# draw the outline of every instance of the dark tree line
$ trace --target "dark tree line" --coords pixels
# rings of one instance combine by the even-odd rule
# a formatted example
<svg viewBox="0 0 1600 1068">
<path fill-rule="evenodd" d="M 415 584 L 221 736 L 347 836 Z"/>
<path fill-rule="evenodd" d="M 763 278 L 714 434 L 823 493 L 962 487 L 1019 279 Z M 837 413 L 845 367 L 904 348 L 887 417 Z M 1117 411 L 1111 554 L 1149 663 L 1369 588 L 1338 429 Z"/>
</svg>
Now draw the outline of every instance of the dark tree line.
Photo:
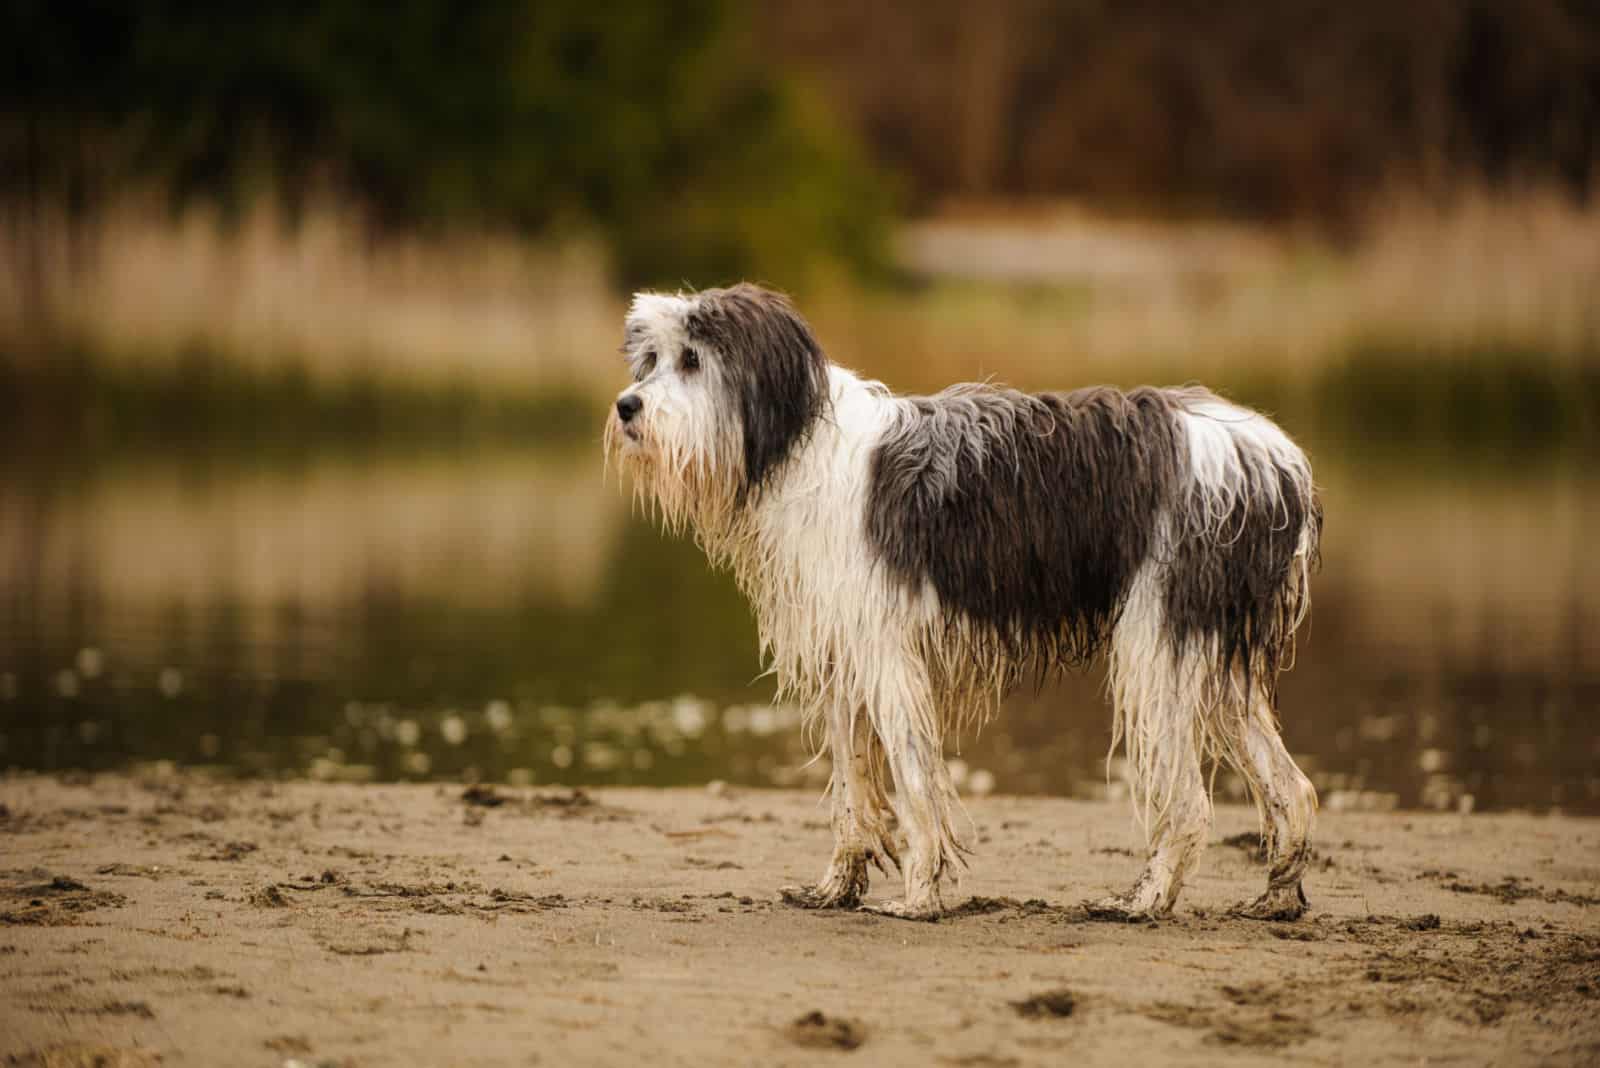
<svg viewBox="0 0 1600 1068">
<path fill-rule="evenodd" d="M 960 0 L 892 0 L 868 5 L 842 0 L 765 0 L 763 26 L 767 48 L 814 71 L 882 160 L 904 175 L 919 196 L 1073 195 L 1106 205 L 1339 221 L 1387 183 L 1441 192 L 1462 181 L 1557 183 L 1580 197 L 1592 192 L 1600 165 L 1600 3 L 1590 0 L 996 0 L 981 5 Z"/>
<path fill-rule="evenodd" d="M 330 188 L 360 203 L 376 227 L 510 225 L 535 234 L 596 227 L 611 240 L 626 280 L 701 280 L 808 262 L 818 254 L 863 263 L 875 257 L 884 205 L 882 186 L 830 116 L 758 57 L 733 10 L 721 0 L 597 3 L 580 0 L 328 0 L 315 4 L 239 4 L 184 0 L 6 0 L 0 11 L 0 195 L 24 210 L 45 201 L 87 218 L 118 183 L 141 180 L 169 192 L 176 204 L 200 195 L 230 207 L 269 187 L 293 208 L 311 189 Z"/>
<path fill-rule="evenodd" d="M 1559 183 L 1582 197 L 1593 191 L 1600 154 L 1600 5 L 1590 0 L 1293 0 L 1283 2 L 1130 0 L 882 0 L 769 0 L 749 9 L 732 1 L 338 0 L 302 5 L 155 0 L 0 0 L 0 201 L 13 248 L 28 249 L 29 219 L 43 206 L 88 221 L 110 192 L 134 181 L 167 191 L 176 205 L 200 196 L 231 207 L 268 188 L 292 207 L 324 188 L 347 196 L 377 228 L 508 225 L 535 234 L 598 230 L 612 244 L 623 282 L 707 282 L 744 274 L 793 285 L 820 259 L 876 264 L 888 205 L 884 172 L 924 203 L 943 195 L 1080 197 L 1104 207 L 1340 221 L 1389 183 L 1442 191 L 1461 181 Z"/>
</svg>

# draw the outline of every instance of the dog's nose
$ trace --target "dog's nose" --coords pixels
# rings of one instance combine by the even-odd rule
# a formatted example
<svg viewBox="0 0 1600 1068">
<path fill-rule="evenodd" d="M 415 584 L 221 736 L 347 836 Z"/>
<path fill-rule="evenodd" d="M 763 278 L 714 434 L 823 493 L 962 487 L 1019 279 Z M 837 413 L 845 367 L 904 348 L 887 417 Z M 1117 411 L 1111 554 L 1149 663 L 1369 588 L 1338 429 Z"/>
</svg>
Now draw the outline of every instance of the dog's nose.
<svg viewBox="0 0 1600 1068">
<path fill-rule="evenodd" d="M 637 394 L 628 394 L 619 398 L 616 402 L 616 408 L 618 415 L 622 422 L 627 423 L 643 408 L 643 400 Z"/>
</svg>

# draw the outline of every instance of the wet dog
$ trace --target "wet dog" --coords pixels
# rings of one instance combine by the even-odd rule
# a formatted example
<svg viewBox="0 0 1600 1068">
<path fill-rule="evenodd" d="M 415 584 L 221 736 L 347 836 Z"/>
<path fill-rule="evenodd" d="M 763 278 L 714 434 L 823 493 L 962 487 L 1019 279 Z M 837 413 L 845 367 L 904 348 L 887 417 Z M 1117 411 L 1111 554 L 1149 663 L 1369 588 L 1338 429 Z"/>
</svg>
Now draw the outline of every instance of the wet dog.
<svg viewBox="0 0 1600 1068">
<path fill-rule="evenodd" d="M 624 352 L 634 381 L 618 396 L 606 427 L 606 446 L 670 530 L 690 530 L 713 564 L 730 568 L 755 608 L 763 650 L 781 691 L 827 728 L 834 853 L 817 885 L 784 890 L 788 901 L 816 908 L 861 906 L 872 865 L 898 864 L 904 896 L 871 909 L 924 919 L 942 911 L 941 886 L 965 852 L 955 829 L 956 792 L 942 753 L 946 734 L 991 715 L 1006 692 L 1026 678 L 1108 655 L 1114 744 L 1125 748 L 1133 798 L 1149 843 L 1146 866 L 1131 890 L 1090 906 L 1099 914 L 1135 918 L 1169 912 L 1205 842 L 1212 812 L 1204 765 L 1220 759 L 1240 772 L 1259 809 L 1270 862 L 1267 891 L 1240 911 L 1261 918 L 1297 918 L 1317 797 L 1279 738 L 1275 683 L 1308 607 L 1308 576 L 1317 553 L 1322 516 L 1306 455 L 1270 420 L 1197 387 L 1028 394 L 987 385 L 960 385 L 930 397 L 903 397 L 828 361 L 805 321 L 785 296 L 747 284 L 695 293 L 636 295 L 626 318 Z"/>
</svg>

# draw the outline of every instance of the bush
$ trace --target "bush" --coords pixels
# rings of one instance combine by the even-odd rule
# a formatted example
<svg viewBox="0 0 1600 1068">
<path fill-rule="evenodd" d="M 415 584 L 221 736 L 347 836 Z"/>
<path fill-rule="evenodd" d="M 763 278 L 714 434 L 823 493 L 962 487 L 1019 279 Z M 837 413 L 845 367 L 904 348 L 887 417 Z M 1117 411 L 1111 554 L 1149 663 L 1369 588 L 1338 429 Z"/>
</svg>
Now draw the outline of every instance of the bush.
<svg viewBox="0 0 1600 1068">
<path fill-rule="evenodd" d="M 0 195 L 59 200 L 83 217 L 117 183 L 154 180 L 179 202 L 203 196 L 232 206 L 268 186 L 294 206 L 313 187 L 328 185 L 359 200 L 377 227 L 515 227 L 532 235 L 596 229 L 610 239 L 623 282 L 672 284 L 754 274 L 796 286 L 829 261 L 869 269 L 881 262 L 886 190 L 822 108 L 757 57 L 723 0 L 677 4 L 454 0 L 337 0 L 317 5 L 212 5 L 166 0 L 109 6 L 81 0 L 17 0 L 0 14 Z"/>
</svg>

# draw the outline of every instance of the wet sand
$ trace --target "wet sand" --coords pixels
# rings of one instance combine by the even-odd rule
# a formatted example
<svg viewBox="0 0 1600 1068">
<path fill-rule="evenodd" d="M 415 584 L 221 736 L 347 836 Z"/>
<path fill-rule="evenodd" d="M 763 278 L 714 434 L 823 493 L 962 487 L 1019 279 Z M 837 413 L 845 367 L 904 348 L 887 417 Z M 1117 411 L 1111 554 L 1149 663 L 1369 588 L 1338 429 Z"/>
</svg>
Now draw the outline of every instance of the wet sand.
<svg viewBox="0 0 1600 1068">
<path fill-rule="evenodd" d="M 0 1056 L 5 1064 L 474 1065 L 846 1063 L 990 1066 L 1075 1063 L 1594 1063 L 1600 1060 L 1600 821 L 1524 816 L 1323 813 L 1307 918 L 1288 925 L 1231 919 L 1225 909 L 1262 887 L 1250 810 L 1220 807 L 1213 844 L 1171 920 L 1127 926 L 1088 920 L 1080 902 L 1126 886 L 1139 868 L 1126 804 L 993 797 L 970 802 L 976 854 L 941 923 L 913 923 L 853 912 L 803 912 L 776 902 L 776 887 L 816 877 L 828 856 L 829 832 L 814 793 L 750 790 L 497 790 L 466 795 L 459 785 L 212 784 L 200 779 L 105 777 L 80 782 L 19 775 L 0 780 Z M 890 897 L 893 881 L 878 877 L 873 896 Z"/>
</svg>

